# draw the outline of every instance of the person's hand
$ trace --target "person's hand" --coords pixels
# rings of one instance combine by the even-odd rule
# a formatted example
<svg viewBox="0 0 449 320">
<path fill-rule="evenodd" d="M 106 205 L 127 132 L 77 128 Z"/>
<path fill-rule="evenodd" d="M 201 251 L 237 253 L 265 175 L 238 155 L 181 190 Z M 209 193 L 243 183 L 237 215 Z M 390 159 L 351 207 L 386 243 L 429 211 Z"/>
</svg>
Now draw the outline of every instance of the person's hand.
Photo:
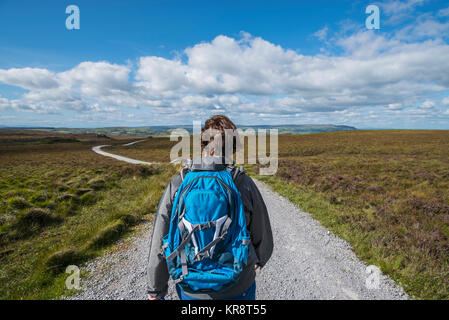
<svg viewBox="0 0 449 320">
<path fill-rule="evenodd" d="M 151 301 L 158 300 L 162 300 L 159 298 L 157 298 L 150 295 L 148 295 L 148 300 L 153 300 Z"/>
<path fill-rule="evenodd" d="M 259 269 L 259 273 L 260 273 L 263 267 L 259 265 L 258 266 L 256 263 L 255 268 L 256 273 Z"/>
</svg>

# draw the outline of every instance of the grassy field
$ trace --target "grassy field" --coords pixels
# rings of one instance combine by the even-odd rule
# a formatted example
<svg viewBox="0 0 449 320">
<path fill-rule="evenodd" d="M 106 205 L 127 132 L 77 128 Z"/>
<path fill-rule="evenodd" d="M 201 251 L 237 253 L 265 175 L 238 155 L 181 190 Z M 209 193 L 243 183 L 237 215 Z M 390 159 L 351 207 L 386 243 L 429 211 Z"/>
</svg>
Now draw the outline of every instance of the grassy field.
<svg viewBox="0 0 449 320">
<path fill-rule="evenodd" d="M 386 131 L 361 131 L 326 133 L 298 136 L 280 136 L 279 150 L 280 158 L 279 169 L 276 176 L 257 176 L 262 180 L 318 219 L 323 225 L 351 243 L 356 254 L 367 263 L 379 266 L 383 272 L 399 282 L 409 294 L 417 298 L 430 299 L 449 299 L 449 131 Z"/>
<path fill-rule="evenodd" d="M 330 230 L 349 242 L 358 256 L 368 264 L 374 264 L 401 284 L 412 297 L 427 299 L 449 299 L 449 131 L 378 130 L 319 133 L 307 135 L 279 135 L 279 168 L 276 176 L 257 176 L 257 167 L 247 165 L 247 171 L 270 185 L 304 210 L 310 213 Z M 151 219 L 164 188 L 176 171 L 173 167 L 165 165 L 146 167 L 124 164 L 113 159 L 102 157 L 90 151 L 91 146 L 99 144 L 112 144 L 104 150 L 145 161 L 168 162 L 170 149 L 176 142 L 171 142 L 166 138 L 151 138 L 144 142 L 127 147 L 121 146 L 128 138 L 119 141 L 102 135 L 87 135 L 25 136 L 19 132 L 15 135 L 0 135 L 0 297 L 5 298 L 55 298 L 64 292 L 64 265 L 79 263 L 101 253 L 103 249 L 128 232 L 141 219 Z"/>
<path fill-rule="evenodd" d="M 124 146 L 121 144 L 119 144 L 104 148 L 102 149 L 105 151 L 124 156 L 134 159 L 150 162 L 163 162 L 167 163 L 170 162 L 170 150 L 177 142 L 173 142 L 168 139 L 170 138 L 160 137 L 154 137 L 141 142 L 135 144 L 131 146 Z"/>
<path fill-rule="evenodd" d="M 66 135 L 24 131 L 9 131 L 0 131 L 0 299 L 49 299 L 72 293 L 65 289 L 65 266 L 72 264 L 77 265 L 100 254 L 106 248 L 125 235 L 143 219 L 152 219 L 163 190 L 175 172 L 173 166 L 161 165 L 152 167 L 131 165 L 98 155 L 91 151 L 92 145 L 125 143 L 126 139 L 121 141 L 113 140 L 101 135 Z"/>
</svg>

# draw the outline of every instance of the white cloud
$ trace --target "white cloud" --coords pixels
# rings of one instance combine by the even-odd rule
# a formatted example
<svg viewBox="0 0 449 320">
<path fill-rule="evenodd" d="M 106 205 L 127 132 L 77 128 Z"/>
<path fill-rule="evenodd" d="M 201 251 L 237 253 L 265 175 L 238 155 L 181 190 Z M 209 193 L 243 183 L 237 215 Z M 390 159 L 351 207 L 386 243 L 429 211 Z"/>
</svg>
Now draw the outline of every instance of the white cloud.
<svg viewBox="0 0 449 320">
<path fill-rule="evenodd" d="M 141 85 L 155 92 L 161 92 L 175 88 L 178 90 L 182 91 L 187 84 L 187 79 L 185 76 L 185 66 L 182 65 L 180 61 L 169 60 L 159 57 L 150 56 L 152 57 L 140 57 L 139 66 L 137 72 L 136 79 L 142 81 Z"/>
<path fill-rule="evenodd" d="M 325 41 L 327 38 L 329 29 L 328 26 L 326 26 L 312 34 L 316 37 L 321 41 Z"/>
<path fill-rule="evenodd" d="M 384 12 L 388 15 L 403 14 L 401 13 L 413 11 L 416 7 L 421 5 L 425 3 L 427 1 L 425 0 L 406 0 L 402 1 L 398 0 L 393 0 L 382 3 L 381 4 L 382 8 Z"/>
<path fill-rule="evenodd" d="M 444 105 L 449 105 L 449 97 L 446 97 L 442 99 L 441 103 Z"/>
<path fill-rule="evenodd" d="M 148 107 L 150 116 L 156 114 L 162 118 L 176 117 L 185 121 L 197 116 L 206 116 L 211 113 L 222 112 L 244 119 L 259 117 L 266 119 L 308 119 L 315 122 L 324 119 L 325 114 L 336 115 L 335 121 L 347 122 L 351 119 L 366 120 L 400 117 L 407 113 L 411 117 L 430 117 L 437 103 L 430 97 L 435 93 L 449 91 L 449 46 L 426 30 L 432 30 L 434 20 L 427 18 L 418 23 L 423 40 L 417 41 L 408 36 L 417 32 L 409 30 L 394 34 L 376 33 L 368 30 L 330 37 L 326 26 L 315 34 L 318 38 L 329 39 L 344 52 L 339 55 L 305 55 L 243 32 L 238 39 L 221 35 L 209 42 L 202 42 L 185 49 L 182 57 L 170 59 L 154 56 L 140 57 L 135 66 L 129 64 L 123 65 L 106 62 L 83 62 L 66 71 L 61 72 L 32 68 L 0 69 L 0 83 L 18 86 L 28 91 L 16 99 L 0 98 L 0 110 L 11 109 L 34 112 L 61 112 L 65 109 L 88 112 L 90 120 L 106 115 L 120 114 L 123 107 Z M 390 5 L 390 11 L 405 12 L 420 2 Z M 412 112 L 406 108 L 418 105 L 428 111 L 417 110 Z M 370 113 L 362 111 L 370 107 Z"/>
<path fill-rule="evenodd" d="M 361 32 L 337 42 L 347 51 L 344 57 L 320 56 L 304 56 L 290 50 L 286 50 L 260 38 L 252 38 L 241 41 L 223 36 L 216 37 L 211 43 L 202 43 L 186 50 L 187 63 L 152 57 L 142 58 L 137 78 L 151 94 L 158 95 L 164 92 L 211 95 L 232 94 L 268 95 L 281 94 L 300 96 L 310 102 L 314 102 L 318 99 L 324 97 L 323 104 L 329 102 L 364 104 L 370 101 L 385 100 L 390 103 L 394 95 L 399 100 L 427 92 L 443 90 L 449 83 L 449 78 L 446 74 L 449 70 L 449 65 L 445 57 L 449 56 L 449 47 L 436 42 L 430 42 L 419 44 L 405 44 L 366 32 Z"/>
<path fill-rule="evenodd" d="M 449 7 L 447 8 L 446 8 L 439 10 L 437 15 L 440 17 L 445 17 L 449 16 Z"/>
<path fill-rule="evenodd" d="M 387 109 L 394 110 L 402 109 L 403 108 L 403 104 L 401 103 L 390 103 L 392 104 L 388 104 L 386 107 Z"/>
<path fill-rule="evenodd" d="M 435 107 L 435 102 L 433 101 L 427 100 L 423 102 L 420 106 L 420 108 L 425 109 L 429 109 Z"/>
<path fill-rule="evenodd" d="M 414 22 L 404 27 L 397 31 L 395 35 L 397 39 L 404 40 L 412 40 L 416 41 L 422 39 L 430 39 L 428 38 L 436 39 L 447 38 L 449 35 L 449 22 L 443 23 L 431 16 L 424 14 L 424 15 L 417 17 Z"/>
<path fill-rule="evenodd" d="M 376 3 L 381 7 L 381 25 L 385 25 L 396 26 L 403 24 L 404 22 L 408 22 L 412 24 L 416 22 L 417 13 L 417 9 L 430 0 L 391 0 L 389 1 Z"/>
<path fill-rule="evenodd" d="M 0 83 L 6 83 L 14 86 L 18 86 L 29 90 L 44 89 L 53 88 L 58 85 L 54 78 L 55 78 L 55 74 L 45 69 L 33 68 L 12 68 L 5 70 L 0 68 Z"/>
</svg>

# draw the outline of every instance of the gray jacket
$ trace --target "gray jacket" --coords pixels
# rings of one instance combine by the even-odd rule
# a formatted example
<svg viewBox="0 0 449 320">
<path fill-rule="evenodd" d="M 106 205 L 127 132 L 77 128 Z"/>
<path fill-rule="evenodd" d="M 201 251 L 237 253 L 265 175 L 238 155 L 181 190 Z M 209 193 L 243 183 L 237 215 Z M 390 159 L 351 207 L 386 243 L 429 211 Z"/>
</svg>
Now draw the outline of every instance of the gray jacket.
<svg viewBox="0 0 449 320">
<path fill-rule="evenodd" d="M 247 227 L 251 237 L 250 251 L 247 264 L 243 271 L 237 283 L 225 291 L 218 293 L 212 293 L 188 294 L 191 296 L 200 299 L 222 299 L 232 297 L 238 295 L 250 287 L 254 281 L 256 276 L 254 268 L 256 264 L 262 267 L 268 262 L 273 250 L 273 238 L 267 210 L 261 195 L 257 187 L 251 178 L 242 171 L 237 173 L 234 181 L 242 199 L 246 217 Z M 177 191 L 182 182 L 181 174 L 177 174 L 172 180 L 167 187 L 160 201 L 155 219 L 153 232 L 150 246 L 149 259 L 147 269 L 147 293 L 154 297 L 161 298 L 167 294 L 169 275 L 165 258 L 162 253 L 162 238 L 169 232 L 169 223 L 174 199 Z M 235 168 L 231 172 L 233 175 L 237 169 Z"/>
</svg>

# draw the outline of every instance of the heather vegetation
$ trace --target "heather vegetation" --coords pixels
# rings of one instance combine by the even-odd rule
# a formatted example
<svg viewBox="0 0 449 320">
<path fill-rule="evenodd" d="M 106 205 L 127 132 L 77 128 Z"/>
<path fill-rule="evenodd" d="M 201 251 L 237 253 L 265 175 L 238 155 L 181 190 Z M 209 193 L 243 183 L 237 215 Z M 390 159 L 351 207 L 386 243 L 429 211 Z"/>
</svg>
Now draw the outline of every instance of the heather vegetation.
<svg viewBox="0 0 449 320">
<path fill-rule="evenodd" d="M 99 254 L 106 248 L 128 233 L 141 221 L 152 218 L 163 190 L 175 172 L 173 167 L 165 165 L 151 166 L 137 166 L 124 163 L 98 155 L 91 151 L 91 146 L 103 143 L 107 140 L 108 144 L 125 143 L 102 136 L 92 135 L 77 135 L 54 136 L 40 133 L 28 135 L 30 132 L 18 132 L 13 136 L 9 130 L 6 134 L 0 134 L 0 298 L 7 299 L 55 298 L 63 294 L 71 294 L 65 287 L 65 280 L 67 276 L 64 272 L 67 265 L 78 265 Z"/>
<path fill-rule="evenodd" d="M 324 133 L 299 136 L 280 136 L 279 151 L 280 156 L 279 169 L 275 177 L 261 176 L 257 177 L 269 184 L 304 210 L 310 212 L 329 229 L 350 242 L 357 255 L 367 263 L 379 266 L 382 271 L 401 283 L 407 292 L 416 298 L 435 299 L 449 299 L 449 131 L 421 131 L 385 130 Z"/>
<path fill-rule="evenodd" d="M 124 156 L 134 159 L 150 162 L 170 162 L 170 150 L 178 141 L 171 141 L 167 138 L 161 137 L 152 137 L 131 146 L 124 146 L 121 144 L 119 144 L 104 148 L 102 149 L 105 151 Z"/>
</svg>

